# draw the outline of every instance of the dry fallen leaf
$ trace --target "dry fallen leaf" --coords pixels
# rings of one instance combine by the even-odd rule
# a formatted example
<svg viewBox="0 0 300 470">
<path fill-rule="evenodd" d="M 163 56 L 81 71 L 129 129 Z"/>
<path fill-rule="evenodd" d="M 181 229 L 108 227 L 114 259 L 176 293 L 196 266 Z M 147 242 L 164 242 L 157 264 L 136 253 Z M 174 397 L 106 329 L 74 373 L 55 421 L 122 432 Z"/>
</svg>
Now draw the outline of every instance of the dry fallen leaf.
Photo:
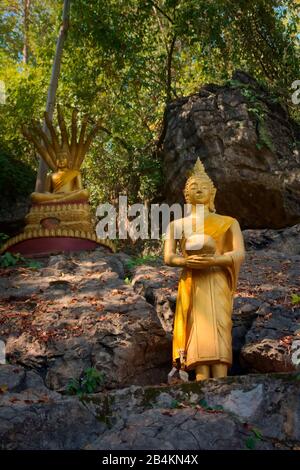
<svg viewBox="0 0 300 470">
<path fill-rule="evenodd" d="M 8 391 L 8 386 L 5 384 L 1 385 L 0 386 L 0 394 L 4 393 Z"/>
</svg>

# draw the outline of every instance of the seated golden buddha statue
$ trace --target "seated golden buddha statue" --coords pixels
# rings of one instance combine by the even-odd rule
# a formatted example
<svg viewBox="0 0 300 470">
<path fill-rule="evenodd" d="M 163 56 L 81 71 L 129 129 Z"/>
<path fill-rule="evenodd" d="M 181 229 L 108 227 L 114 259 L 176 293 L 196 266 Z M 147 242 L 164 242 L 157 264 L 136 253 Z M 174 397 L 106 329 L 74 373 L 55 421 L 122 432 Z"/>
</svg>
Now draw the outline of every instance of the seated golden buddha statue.
<svg viewBox="0 0 300 470">
<path fill-rule="evenodd" d="M 109 240 L 98 238 L 94 227 L 94 221 L 89 202 L 89 191 L 83 188 L 81 178 L 80 167 L 94 137 L 100 126 L 98 122 L 85 137 L 88 124 L 88 115 L 84 116 L 80 130 L 77 125 L 77 111 L 73 109 L 71 125 L 67 128 L 61 109 L 57 105 L 58 130 L 53 124 L 48 114 L 45 112 L 45 126 L 42 130 L 40 123 L 33 122 L 30 128 L 23 126 L 23 134 L 33 144 L 41 157 L 51 171 L 44 177 L 38 178 L 36 190 L 31 196 L 31 207 L 25 218 L 25 227 L 21 233 L 9 239 L 0 249 L 0 253 L 8 250 L 29 256 L 34 255 L 42 255 L 64 251 L 71 251 L 95 249 L 98 244 L 105 246 L 114 251 L 116 246 Z"/>
<path fill-rule="evenodd" d="M 38 123 L 33 123 L 31 130 L 23 126 L 23 132 L 25 136 L 29 141 L 33 142 L 40 155 L 52 171 L 46 176 L 45 192 L 34 192 L 31 196 L 31 202 L 39 204 L 46 204 L 50 202 L 68 202 L 78 200 L 83 201 L 87 201 L 89 197 L 89 192 L 82 187 L 81 175 L 79 170 L 85 155 L 89 147 L 95 133 L 99 127 L 99 123 L 95 126 L 85 141 L 84 140 L 88 117 L 84 118 L 79 138 L 77 142 L 77 129 L 76 110 L 73 111 L 72 120 L 72 133 L 70 141 L 64 118 L 59 105 L 57 111 L 61 137 L 60 139 L 47 113 L 45 113 L 45 120 L 49 131 L 49 135 L 43 131 Z"/>
<path fill-rule="evenodd" d="M 94 135 L 99 128 L 99 123 L 94 127 L 85 140 L 88 117 L 84 117 L 80 133 L 77 127 L 77 111 L 73 110 L 71 128 L 71 137 L 69 138 L 67 127 L 61 110 L 58 105 L 57 112 L 59 132 L 55 128 L 47 113 L 45 113 L 45 120 L 48 130 L 47 134 L 38 123 L 33 122 L 31 128 L 23 127 L 23 132 L 26 138 L 35 145 L 38 152 L 50 169 L 46 178 L 43 192 L 35 192 L 31 194 L 32 207 L 26 217 L 25 232 L 29 234 L 37 230 L 54 230 L 54 236 L 59 235 L 62 230 L 72 234 L 72 230 L 90 233 L 94 232 L 89 203 L 89 191 L 83 188 L 80 171 L 80 167 Z"/>
<path fill-rule="evenodd" d="M 66 150 L 62 149 L 58 153 L 58 157 L 56 161 L 57 171 L 54 172 L 47 175 L 46 180 L 45 193 L 35 192 L 31 194 L 31 201 L 34 203 L 38 203 L 42 204 L 52 202 L 50 201 L 65 202 L 79 200 L 84 201 L 89 199 L 89 190 L 83 189 L 80 171 L 75 169 L 68 168 L 68 154 Z"/>
</svg>

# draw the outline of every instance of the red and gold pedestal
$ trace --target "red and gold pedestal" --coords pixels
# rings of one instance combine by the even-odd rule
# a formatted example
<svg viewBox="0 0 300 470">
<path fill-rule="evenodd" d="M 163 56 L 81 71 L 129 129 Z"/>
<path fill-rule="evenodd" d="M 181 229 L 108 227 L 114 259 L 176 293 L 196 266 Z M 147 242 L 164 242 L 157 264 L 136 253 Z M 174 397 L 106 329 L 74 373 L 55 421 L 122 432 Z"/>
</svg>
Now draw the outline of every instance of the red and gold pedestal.
<svg viewBox="0 0 300 470">
<path fill-rule="evenodd" d="M 90 208 L 88 201 L 82 200 L 75 200 L 67 203 L 61 202 L 52 202 L 40 204 L 33 204 L 25 219 L 26 225 L 23 232 L 7 241 L 0 249 L 0 253 L 8 252 L 19 253 L 25 257 L 40 256 L 62 252 L 86 250 L 92 250 L 101 245 L 106 247 L 115 253 L 115 247 L 113 241 L 106 239 L 99 239 L 94 230 Z"/>
</svg>

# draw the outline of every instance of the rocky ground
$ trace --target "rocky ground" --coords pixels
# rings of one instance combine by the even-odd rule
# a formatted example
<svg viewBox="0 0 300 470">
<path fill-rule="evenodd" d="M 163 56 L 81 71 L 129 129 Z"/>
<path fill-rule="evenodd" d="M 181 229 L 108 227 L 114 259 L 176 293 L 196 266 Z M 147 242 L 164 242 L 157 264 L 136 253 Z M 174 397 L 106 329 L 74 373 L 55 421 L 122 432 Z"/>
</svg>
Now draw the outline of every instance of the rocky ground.
<svg viewBox="0 0 300 470">
<path fill-rule="evenodd" d="M 242 270 L 234 304 L 233 323 L 234 363 L 229 378 L 169 387 L 165 382 L 170 368 L 172 323 L 174 314 L 179 269 L 165 267 L 159 258 L 151 265 L 140 265 L 123 253 L 112 254 L 102 247 L 95 251 L 53 256 L 41 260 L 39 269 L 21 266 L 0 269 L 0 340 L 5 341 L 7 365 L 0 365 L 0 444 L 2 449 L 61 449 L 74 448 L 169 449 L 298 448 L 300 439 L 300 383 L 292 346 L 300 337 L 300 309 L 294 298 L 300 293 L 299 225 L 282 231 L 246 231 L 247 258 Z M 104 382 L 98 384 L 88 393 L 80 396 L 70 395 L 70 381 L 80 379 L 89 368 L 105 374 Z"/>
<path fill-rule="evenodd" d="M 300 411 L 299 392 L 299 374 L 281 375 L 268 377 L 257 375 L 206 381 L 202 384 L 197 383 L 187 384 L 171 387 L 133 387 L 102 397 L 91 398 L 86 404 L 95 415 L 101 416 L 105 408 L 106 417 L 111 427 L 93 442 L 86 446 L 87 449 L 195 449 L 276 449 L 300 449 L 300 436 L 299 415 Z M 104 405 L 109 400 L 110 406 Z"/>
<path fill-rule="evenodd" d="M 51 389 L 63 391 L 71 378 L 78 378 L 82 371 L 90 366 L 105 372 L 108 387 L 122 386 L 132 383 L 142 384 L 159 382 L 164 378 L 170 355 L 170 336 L 163 329 L 157 317 L 155 309 L 129 285 L 124 283 L 124 268 L 118 255 L 110 255 L 104 247 L 90 253 L 85 252 L 68 255 L 51 256 L 48 260 L 42 260 L 43 266 L 39 269 L 17 267 L 2 269 L 0 280 L 1 299 L 0 338 L 5 341 L 7 359 L 35 370 L 43 377 L 47 386 Z"/>
<path fill-rule="evenodd" d="M 39 375 L 20 366 L 2 365 L 0 369 L 0 383 L 6 383 L 5 388 L 0 395 L 0 449 L 39 449 L 44 450 L 85 449 L 89 450 L 140 449 L 154 450 L 249 449 L 289 449 L 300 450 L 300 429 L 299 374 L 250 375 L 218 380 L 213 379 L 200 383 L 192 383 L 173 386 L 136 386 L 93 394 L 83 397 L 65 396 L 46 387 Z"/>
</svg>

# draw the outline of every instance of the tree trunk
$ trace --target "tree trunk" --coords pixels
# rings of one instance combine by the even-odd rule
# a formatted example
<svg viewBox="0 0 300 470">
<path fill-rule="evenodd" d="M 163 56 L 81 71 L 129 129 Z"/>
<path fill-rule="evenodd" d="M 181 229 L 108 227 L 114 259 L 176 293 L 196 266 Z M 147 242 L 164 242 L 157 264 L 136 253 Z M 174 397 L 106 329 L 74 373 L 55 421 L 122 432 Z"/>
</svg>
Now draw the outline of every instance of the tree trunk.
<svg viewBox="0 0 300 470">
<path fill-rule="evenodd" d="M 24 9 L 23 10 L 23 28 L 24 32 L 23 53 L 23 63 L 27 64 L 28 62 L 29 48 L 29 28 L 30 8 L 31 0 L 23 0 Z"/>
<path fill-rule="evenodd" d="M 63 49 L 69 27 L 70 6 L 71 0 L 64 0 L 62 23 L 59 34 L 57 42 L 55 55 L 53 64 L 52 69 L 52 73 L 49 87 L 48 92 L 46 108 L 46 113 L 47 111 L 51 120 L 52 118 L 55 104 L 57 87 L 58 87 L 58 82 L 61 64 Z M 40 156 L 39 167 L 37 177 L 35 190 L 38 192 L 42 192 L 44 191 L 46 176 L 48 168 L 46 164 Z M 44 121 L 43 130 L 48 133 L 48 130 L 45 122 Z"/>
<path fill-rule="evenodd" d="M 166 88 L 166 101 L 168 104 L 171 100 L 172 86 L 172 64 L 173 54 L 176 42 L 176 36 L 174 35 L 172 39 L 171 43 L 169 47 L 167 61 L 167 67 Z"/>
</svg>

